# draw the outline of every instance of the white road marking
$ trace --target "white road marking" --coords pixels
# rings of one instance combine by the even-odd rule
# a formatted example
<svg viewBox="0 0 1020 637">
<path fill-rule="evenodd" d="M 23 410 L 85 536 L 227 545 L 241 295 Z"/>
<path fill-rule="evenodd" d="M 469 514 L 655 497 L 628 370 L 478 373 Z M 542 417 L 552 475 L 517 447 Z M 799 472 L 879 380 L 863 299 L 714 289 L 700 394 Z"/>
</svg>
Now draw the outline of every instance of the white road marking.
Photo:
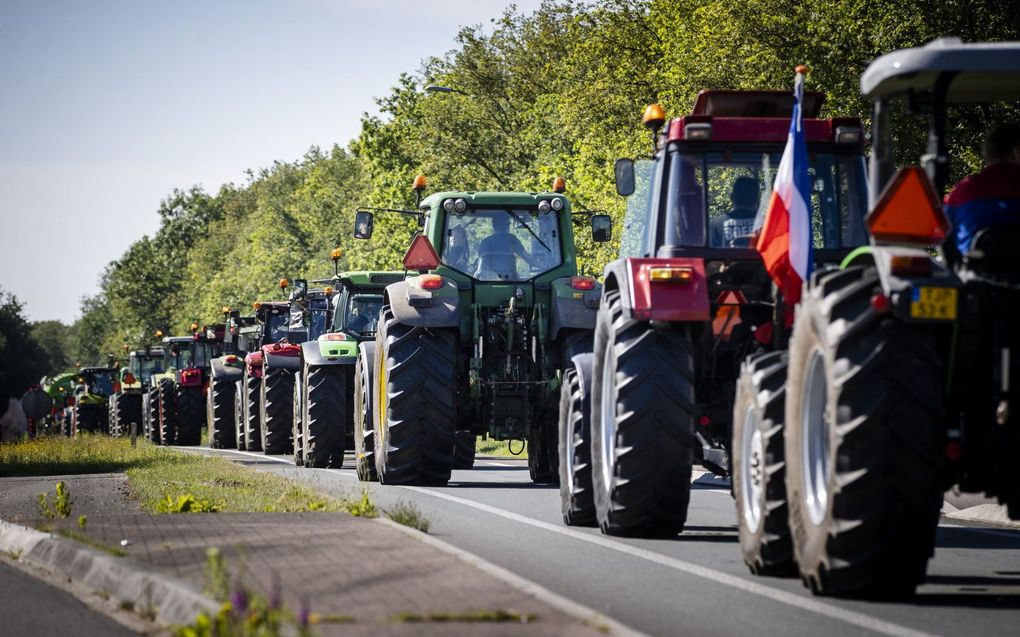
<svg viewBox="0 0 1020 637">
<path fill-rule="evenodd" d="M 403 486 L 403 488 L 467 506 L 520 523 L 618 552 L 705 579 L 790 606 L 844 622 L 861 628 L 893 637 L 930 637 L 930 634 L 856 612 L 833 606 L 811 598 L 787 592 L 702 566 L 615 541 L 600 535 L 591 535 L 579 532 L 568 527 L 554 525 L 484 504 L 421 487 Z"/>
<path fill-rule="evenodd" d="M 892 637 L 934 637 L 931 634 L 853 611 L 833 606 L 810 597 L 794 594 L 699 565 L 613 540 L 605 536 L 583 533 L 567 527 L 551 524 L 481 503 L 422 487 L 408 486 L 399 486 L 395 488 L 413 491 L 473 508 L 523 524 L 615 551 L 662 566 L 679 571 L 770 600 Z M 293 466 L 292 459 L 269 456 L 260 453 L 232 450 L 217 450 L 272 460 Z M 328 470 L 343 476 L 348 475 L 338 470 Z"/>
</svg>

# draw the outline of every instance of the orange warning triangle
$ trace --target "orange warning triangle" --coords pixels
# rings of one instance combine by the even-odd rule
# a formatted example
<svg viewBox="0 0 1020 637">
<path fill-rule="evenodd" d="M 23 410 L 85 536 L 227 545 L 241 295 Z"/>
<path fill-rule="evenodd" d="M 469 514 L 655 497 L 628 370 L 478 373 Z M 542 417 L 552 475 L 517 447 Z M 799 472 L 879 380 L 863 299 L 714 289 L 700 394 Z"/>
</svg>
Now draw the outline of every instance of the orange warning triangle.
<svg viewBox="0 0 1020 637">
<path fill-rule="evenodd" d="M 425 235 L 420 234 L 415 237 L 403 258 L 403 264 L 405 269 L 423 271 L 434 269 L 440 265 L 440 258 L 429 240 Z"/>
<path fill-rule="evenodd" d="M 909 166 L 900 170 L 887 185 L 866 220 L 870 232 L 876 241 L 930 246 L 941 244 L 950 231 L 949 223 L 927 176 L 919 166 Z"/>
<path fill-rule="evenodd" d="M 717 298 L 715 302 L 716 305 L 741 305 L 746 303 L 747 301 L 746 297 L 738 290 L 724 290 Z"/>
</svg>

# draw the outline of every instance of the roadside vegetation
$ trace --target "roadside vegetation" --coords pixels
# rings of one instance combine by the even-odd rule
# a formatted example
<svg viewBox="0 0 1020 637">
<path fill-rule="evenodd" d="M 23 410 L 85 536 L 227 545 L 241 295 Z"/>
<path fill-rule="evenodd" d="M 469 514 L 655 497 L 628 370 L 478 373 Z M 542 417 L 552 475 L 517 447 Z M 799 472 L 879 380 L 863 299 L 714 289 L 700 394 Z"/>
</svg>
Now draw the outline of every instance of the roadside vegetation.
<svg viewBox="0 0 1020 637">
<path fill-rule="evenodd" d="M 345 511 L 361 517 L 376 517 L 378 513 L 367 492 L 340 499 L 325 495 L 301 483 L 239 465 L 222 458 L 201 456 L 158 447 L 141 440 L 132 448 L 128 440 L 100 435 L 81 435 L 76 438 L 50 437 L 0 444 L 0 476 L 31 476 L 126 472 L 131 493 L 149 513 L 234 512 Z M 68 517 L 73 496 L 63 487 L 58 487 L 51 503 L 47 495 L 45 509 L 41 498 L 40 511 L 55 511 L 50 517 Z"/>
<path fill-rule="evenodd" d="M 526 445 L 520 441 L 513 441 L 509 443 L 506 441 L 498 441 L 491 439 L 483 440 L 479 437 L 476 441 L 476 454 L 480 455 L 484 455 L 508 457 L 524 459 L 528 459 Z"/>
</svg>

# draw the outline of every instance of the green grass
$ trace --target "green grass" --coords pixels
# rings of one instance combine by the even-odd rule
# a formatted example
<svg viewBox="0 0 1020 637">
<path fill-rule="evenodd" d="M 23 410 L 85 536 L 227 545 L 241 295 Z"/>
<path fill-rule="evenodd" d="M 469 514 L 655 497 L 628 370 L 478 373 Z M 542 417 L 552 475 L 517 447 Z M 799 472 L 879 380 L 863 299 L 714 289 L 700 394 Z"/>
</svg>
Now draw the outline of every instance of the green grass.
<svg viewBox="0 0 1020 637">
<path fill-rule="evenodd" d="M 0 476 L 26 476 L 126 472 L 130 491 L 146 511 L 154 513 L 212 510 L 231 512 L 345 511 L 365 517 L 376 517 L 375 507 L 365 494 L 342 499 L 327 496 L 301 483 L 236 464 L 222 458 L 204 456 L 163 448 L 142 440 L 132 449 L 129 440 L 101 435 L 84 435 L 74 438 L 54 437 L 0 444 Z"/>
<path fill-rule="evenodd" d="M 73 439 L 57 436 L 49 436 L 28 440 L 0 443 L 0 476 L 35 476 L 116 472 L 133 468 L 157 466 L 175 452 L 139 440 L 138 447 L 132 448 L 126 438 L 113 438 L 103 435 L 82 435 Z"/>
<path fill-rule="evenodd" d="M 127 555 L 127 552 L 118 547 L 108 545 L 92 538 L 85 534 L 72 529 L 61 528 L 55 531 L 57 534 L 87 545 L 105 552 L 116 557 L 123 557 Z"/>
<path fill-rule="evenodd" d="M 431 518 L 423 513 L 414 503 L 400 500 L 396 504 L 391 507 L 384 510 L 386 517 L 399 524 L 411 527 L 428 534 L 432 522 Z"/>
<path fill-rule="evenodd" d="M 508 445 L 508 441 L 498 441 L 491 439 L 482 440 L 480 437 L 476 439 L 476 454 L 520 458 L 527 459 L 528 455 L 526 449 L 526 444 L 521 441 L 511 441 Z M 510 452 L 509 448 L 512 444 L 514 451 L 523 450 L 518 454 L 514 454 Z"/>
</svg>

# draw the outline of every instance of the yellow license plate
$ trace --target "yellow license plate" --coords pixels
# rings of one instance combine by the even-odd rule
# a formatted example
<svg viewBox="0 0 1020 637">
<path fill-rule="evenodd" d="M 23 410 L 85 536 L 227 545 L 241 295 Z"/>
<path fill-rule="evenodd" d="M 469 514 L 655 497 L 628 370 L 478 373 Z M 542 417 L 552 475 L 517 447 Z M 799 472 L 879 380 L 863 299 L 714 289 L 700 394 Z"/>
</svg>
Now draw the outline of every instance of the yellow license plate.
<svg viewBox="0 0 1020 637">
<path fill-rule="evenodd" d="M 957 316 L 957 289 L 953 288 L 921 286 L 913 288 L 910 309 L 911 318 L 943 320 L 955 320 Z"/>
</svg>

